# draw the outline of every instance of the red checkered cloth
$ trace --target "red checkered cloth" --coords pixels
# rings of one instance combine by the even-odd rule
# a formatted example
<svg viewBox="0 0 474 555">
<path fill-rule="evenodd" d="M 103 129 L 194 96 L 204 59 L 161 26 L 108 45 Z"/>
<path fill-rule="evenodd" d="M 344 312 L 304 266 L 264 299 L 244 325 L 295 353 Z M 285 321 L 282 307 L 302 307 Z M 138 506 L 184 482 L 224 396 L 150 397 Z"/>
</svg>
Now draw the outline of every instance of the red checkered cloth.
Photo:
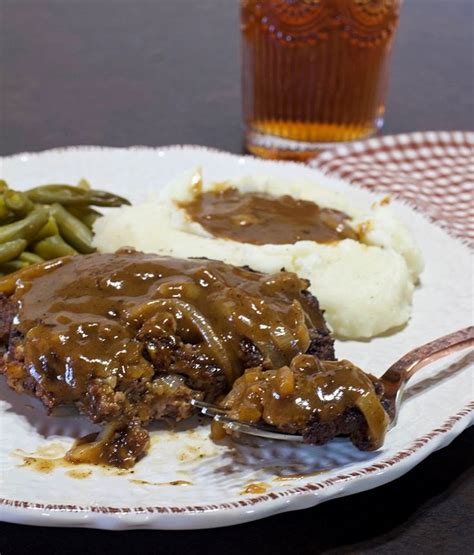
<svg viewBox="0 0 474 555">
<path fill-rule="evenodd" d="M 338 146 L 322 152 L 308 164 L 327 173 L 337 176 L 370 190 L 380 193 L 385 193 L 404 199 L 428 215 L 437 223 L 453 234 L 469 242 L 474 243 L 474 133 L 457 131 L 451 132 L 420 132 L 381 137 Z"/>
</svg>

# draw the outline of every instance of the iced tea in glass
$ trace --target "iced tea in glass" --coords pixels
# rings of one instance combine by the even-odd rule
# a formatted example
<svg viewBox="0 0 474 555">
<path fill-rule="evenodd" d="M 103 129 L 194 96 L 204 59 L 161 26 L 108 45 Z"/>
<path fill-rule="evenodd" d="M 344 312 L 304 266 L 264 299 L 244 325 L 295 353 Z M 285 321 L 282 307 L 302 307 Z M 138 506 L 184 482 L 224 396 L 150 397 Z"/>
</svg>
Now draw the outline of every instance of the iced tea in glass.
<svg viewBox="0 0 474 555">
<path fill-rule="evenodd" d="M 401 0 L 241 0 L 242 77 L 245 136 L 245 146 L 251 153 L 268 158 L 308 159 L 322 149 L 341 141 L 350 141 L 370 137 L 383 125 L 390 54 L 399 18 Z"/>
</svg>

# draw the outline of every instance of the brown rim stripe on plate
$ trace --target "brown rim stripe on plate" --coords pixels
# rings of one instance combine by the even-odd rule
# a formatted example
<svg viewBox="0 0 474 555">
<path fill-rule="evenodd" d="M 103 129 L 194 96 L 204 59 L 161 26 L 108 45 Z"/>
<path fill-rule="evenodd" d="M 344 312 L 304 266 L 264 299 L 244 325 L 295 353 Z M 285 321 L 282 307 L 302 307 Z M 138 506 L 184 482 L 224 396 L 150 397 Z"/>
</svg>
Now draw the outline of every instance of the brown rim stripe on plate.
<svg viewBox="0 0 474 555">
<path fill-rule="evenodd" d="M 31 503 L 27 501 L 0 498 L 0 505 L 9 506 L 22 509 L 26 509 L 71 512 L 86 512 L 106 514 L 175 513 L 199 513 L 248 507 L 264 502 L 284 497 L 321 490 L 341 482 L 346 482 L 388 468 L 413 455 L 423 447 L 435 438 L 449 432 L 455 424 L 474 411 L 474 400 L 455 415 L 449 418 L 439 427 L 413 441 L 409 447 L 401 450 L 391 457 L 369 466 L 346 474 L 341 474 L 323 481 L 314 483 L 308 483 L 303 486 L 289 489 L 281 492 L 274 492 L 233 502 L 218 504 L 187 506 L 120 507 L 68 505 L 55 504 Z"/>
</svg>

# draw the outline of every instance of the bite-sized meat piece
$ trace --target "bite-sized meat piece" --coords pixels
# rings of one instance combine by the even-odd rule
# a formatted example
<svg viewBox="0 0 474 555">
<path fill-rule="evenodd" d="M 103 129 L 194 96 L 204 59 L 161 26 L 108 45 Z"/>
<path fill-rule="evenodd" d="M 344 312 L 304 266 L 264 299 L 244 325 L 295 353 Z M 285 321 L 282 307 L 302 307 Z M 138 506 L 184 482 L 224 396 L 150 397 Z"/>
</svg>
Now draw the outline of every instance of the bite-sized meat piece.
<svg viewBox="0 0 474 555">
<path fill-rule="evenodd" d="M 75 442 L 74 446 L 70 449 L 66 455 L 66 460 L 75 463 L 91 463 L 115 466 L 126 468 L 133 467 L 137 460 L 147 453 L 150 443 L 149 433 L 143 428 L 139 420 L 135 419 L 123 424 L 119 424 L 114 422 L 107 424 L 103 430 L 98 434 L 92 434 Z"/>
<path fill-rule="evenodd" d="M 146 451 L 148 434 L 142 427 L 154 420 L 188 418 L 193 412 L 190 402 L 193 398 L 214 401 L 230 390 L 234 381 L 248 368 L 260 365 L 270 370 L 292 362 L 294 357 L 307 352 L 333 360 L 333 343 L 316 300 L 307 292 L 308 282 L 289 272 L 267 275 L 209 260 L 182 260 L 124 250 L 118 253 L 68 257 L 25 269 L 0 280 L 0 307 L 2 311 L 0 338 L 4 350 L 2 371 L 12 389 L 38 396 L 49 410 L 60 404 L 73 404 L 95 422 L 107 425 L 107 432 L 88 449 L 83 443 L 78 447 L 82 460 L 125 466 L 131 464 Z"/>
<path fill-rule="evenodd" d="M 316 414 L 311 418 L 302 433 L 305 443 L 320 445 L 324 444 L 338 436 L 347 436 L 357 448 L 363 451 L 373 450 L 374 446 L 369 434 L 367 422 L 363 414 L 355 407 L 348 408 L 335 418 L 326 422 L 322 422 Z"/>
<path fill-rule="evenodd" d="M 221 404 L 235 420 L 256 424 L 263 422 L 272 425 L 284 433 L 301 434 L 306 443 L 322 444 L 337 436 L 348 436 L 359 449 L 372 450 L 381 446 L 390 419 L 381 402 L 383 388 L 378 380 L 347 361 L 321 361 L 311 355 L 305 354 L 295 357 L 289 366 L 284 366 L 278 369 L 265 370 L 260 367 L 249 369 L 235 381 L 232 389 L 223 400 Z"/>
</svg>

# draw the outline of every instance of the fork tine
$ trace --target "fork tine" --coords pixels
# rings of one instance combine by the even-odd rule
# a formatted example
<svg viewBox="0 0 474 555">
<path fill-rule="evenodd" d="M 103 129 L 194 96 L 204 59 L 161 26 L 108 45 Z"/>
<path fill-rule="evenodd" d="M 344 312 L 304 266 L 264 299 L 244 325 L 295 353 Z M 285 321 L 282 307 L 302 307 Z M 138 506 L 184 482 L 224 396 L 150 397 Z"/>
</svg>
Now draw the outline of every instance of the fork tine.
<svg viewBox="0 0 474 555">
<path fill-rule="evenodd" d="M 198 400 L 192 398 L 191 404 L 202 411 L 202 413 L 206 415 L 214 418 L 214 420 L 224 423 L 229 429 L 249 435 L 271 439 L 299 442 L 303 442 L 303 437 L 299 435 L 292 435 L 274 431 L 265 426 L 251 424 L 235 420 L 228 415 L 227 411 L 219 408 L 214 405 Z"/>
<path fill-rule="evenodd" d="M 282 440 L 296 442 L 302 442 L 304 438 L 300 435 L 292 435 L 270 430 L 269 428 L 254 424 L 250 424 L 232 419 L 226 415 L 215 415 L 214 420 L 224 423 L 228 428 L 234 431 L 243 433 L 249 435 L 270 439 Z"/>
<path fill-rule="evenodd" d="M 200 409 L 203 414 L 213 417 L 217 415 L 221 415 L 225 416 L 228 412 L 215 406 L 196 399 L 192 399 L 191 404 L 197 408 Z"/>
</svg>

